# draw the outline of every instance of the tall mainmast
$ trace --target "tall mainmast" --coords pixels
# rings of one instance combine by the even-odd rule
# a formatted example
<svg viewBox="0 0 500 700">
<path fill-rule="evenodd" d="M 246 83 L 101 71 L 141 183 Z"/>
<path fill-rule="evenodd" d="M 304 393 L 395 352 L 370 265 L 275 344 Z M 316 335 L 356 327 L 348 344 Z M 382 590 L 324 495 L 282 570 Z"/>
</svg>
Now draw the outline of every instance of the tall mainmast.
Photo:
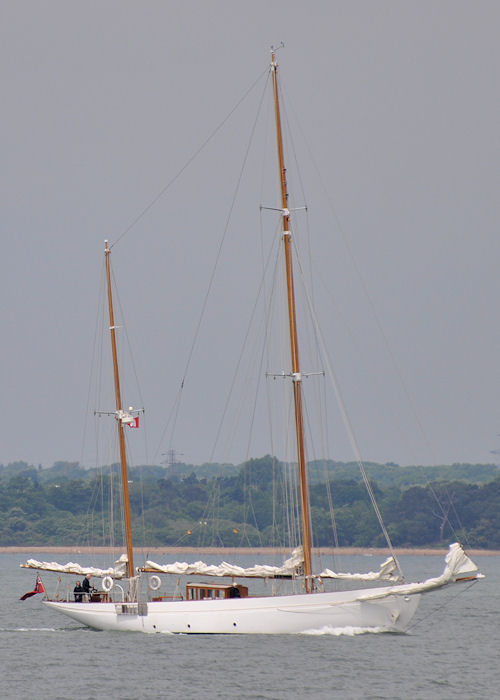
<svg viewBox="0 0 500 700">
<path fill-rule="evenodd" d="M 135 575 L 133 557 L 133 549 L 131 523 L 130 502 L 128 484 L 128 476 L 124 430 L 122 419 L 123 414 L 117 353 L 116 335 L 115 332 L 116 328 L 114 319 L 113 302 L 111 281 L 110 258 L 111 251 L 106 240 L 105 243 L 105 257 L 109 314 L 109 324 L 111 343 L 114 378 L 115 396 L 116 414 L 118 430 L 120 454 L 122 489 L 124 509 L 124 520 L 126 541 L 127 561 L 127 576 L 130 580 Z"/>
<path fill-rule="evenodd" d="M 295 416 L 297 450 L 301 503 L 302 525 L 302 535 L 304 555 L 304 571 L 306 592 L 311 593 L 312 587 L 311 538 L 310 515 L 305 452 L 301 377 L 297 328 L 293 273 L 290 221 L 290 213 L 288 207 L 288 196 L 280 111 L 277 73 L 278 69 L 274 49 L 271 55 L 271 65 L 275 110 L 277 144 L 282 206 L 282 222 L 287 291 L 290 340 Z"/>
</svg>

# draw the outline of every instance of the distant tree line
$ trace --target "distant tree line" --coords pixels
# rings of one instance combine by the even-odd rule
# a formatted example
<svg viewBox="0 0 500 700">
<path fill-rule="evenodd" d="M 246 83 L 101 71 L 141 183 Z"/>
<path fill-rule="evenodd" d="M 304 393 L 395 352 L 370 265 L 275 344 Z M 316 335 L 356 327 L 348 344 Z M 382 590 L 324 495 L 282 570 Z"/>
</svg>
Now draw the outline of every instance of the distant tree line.
<svg viewBox="0 0 500 700">
<path fill-rule="evenodd" d="M 289 544 L 298 528 L 296 504 L 287 477 L 290 468 L 267 456 L 238 465 L 197 465 L 144 466 L 130 469 L 130 493 L 136 546 L 276 546 Z M 388 531 L 395 546 L 440 546 L 457 539 L 472 547 L 500 550 L 500 474 L 496 465 L 447 465 L 432 467 L 367 464 L 367 470 Z M 122 542 L 118 465 L 113 465 L 106 475 L 97 469 L 87 469 L 76 463 L 58 462 L 47 470 L 21 462 L 0 467 L 0 546 L 86 545 L 108 545 Z M 315 546 L 348 546 L 371 547 L 385 544 L 364 486 L 354 464 L 326 461 L 309 464 L 311 513 Z"/>
</svg>

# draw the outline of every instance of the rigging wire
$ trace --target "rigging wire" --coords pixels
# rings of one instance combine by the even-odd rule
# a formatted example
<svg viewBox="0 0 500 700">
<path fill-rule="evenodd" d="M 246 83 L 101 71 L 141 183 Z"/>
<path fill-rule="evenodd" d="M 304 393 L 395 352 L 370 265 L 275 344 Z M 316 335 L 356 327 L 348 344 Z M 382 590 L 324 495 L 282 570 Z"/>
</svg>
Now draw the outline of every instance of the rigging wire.
<svg viewBox="0 0 500 700">
<path fill-rule="evenodd" d="M 82 440 L 80 454 L 80 464 L 84 464 L 84 456 L 88 424 L 88 420 L 90 413 L 90 407 L 92 388 L 92 365 L 97 355 L 99 342 L 102 338 L 102 333 L 100 333 L 101 324 L 100 317 L 102 308 L 98 303 L 97 307 L 94 331 L 94 336 L 91 355 L 92 359 L 89 369 L 86 405 L 84 415 L 84 424 L 82 434 Z M 98 295 L 98 299 L 102 299 L 105 280 L 105 273 L 104 264 L 103 262 Z"/>
<path fill-rule="evenodd" d="M 338 381 L 328 354 L 325 341 L 321 332 L 308 290 L 305 284 L 304 275 L 298 251 L 296 253 L 299 269 L 304 285 L 304 289 L 312 320 L 316 328 L 316 333 L 322 349 L 327 370 L 337 401 L 344 425 L 364 482 L 383 534 L 389 549 L 399 571 L 403 575 L 402 569 L 393 546 L 388 532 L 386 528 L 372 488 L 371 483 L 367 474 L 361 454 L 340 388 Z"/>
<path fill-rule="evenodd" d="M 124 309 L 119 292 L 119 288 L 116 282 L 113 267 L 111 271 L 114 292 L 113 296 L 122 321 L 120 326 L 123 330 L 128 352 L 127 352 L 135 382 L 140 403 L 144 408 L 144 402 L 135 361 L 135 355 L 132 350 L 132 346 L 125 317 Z M 146 527 L 144 511 L 144 482 L 142 465 L 139 465 L 139 480 L 141 504 L 141 523 L 143 547 L 143 554 L 145 554 L 144 548 L 146 545 Z M 141 423 L 144 448 L 144 453 L 145 463 L 149 464 L 148 453 L 148 443 L 147 422 L 144 418 L 144 413 Z M 127 461 L 127 468 L 128 472 L 135 461 L 132 457 L 132 446 L 126 432 L 125 434 Z M 120 343 L 117 348 L 120 349 Z"/>
<path fill-rule="evenodd" d="M 283 397 L 279 404 L 282 408 L 281 423 L 283 428 L 280 432 L 283 440 L 280 452 L 285 456 L 280 471 L 280 484 L 282 499 L 281 514 L 281 527 L 286 523 L 286 532 L 288 536 L 287 547 L 295 547 L 300 540 L 299 531 L 300 510 L 296 463 L 290 459 L 291 444 L 294 440 L 296 435 L 293 425 L 293 400 L 288 383 L 284 383 L 279 390 Z M 288 325 L 288 316 L 286 310 L 286 298 L 284 294 L 285 287 L 283 278 L 284 270 L 282 263 L 282 237 L 277 235 L 281 228 L 281 220 L 278 219 L 274 233 L 274 240 L 278 242 L 275 258 L 274 271 L 270 290 L 266 322 L 265 343 L 262 356 L 263 361 L 266 348 L 268 363 L 270 354 L 270 345 L 268 341 L 271 335 L 270 329 L 275 325 L 279 327 L 282 338 L 287 337 Z M 270 386 L 276 383 L 268 382 L 267 400 L 268 420 L 273 455 L 277 453 L 273 430 L 274 422 Z M 283 353 L 281 359 L 281 368 L 289 366 L 290 358 L 284 350 L 285 343 L 280 343 Z M 276 507 L 273 503 L 275 528 L 279 527 L 276 517 Z M 278 494 L 278 486 L 273 484 L 274 495 Z M 276 314 L 279 320 L 274 324 Z M 279 544 L 284 545 L 282 537 Z"/>
<path fill-rule="evenodd" d="M 236 384 L 236 380 L 239 374 L 244 355 L 248 344 L 248 340 L 260 299 L 265 289 L 265 278 L 268 266 L 273 258 L 271 254 L 269 256 L 259 284 L 255 302 L 251 313 L 250 318 L 233 375 L 230 387 L 219 424 L 214 443 L 210 456 L 210 461 L 213 460 L 216 449 L 229 407 L 230 401 Z M 248 459 L 249 453 L 252 429 L 256 407 L 256 397 L 253 404 L 254 408 L 252 414 L 250 432 L 247 445 L 246 454 Z M 266 320 L 264 334 L 266 339 L 268 337 L 269 327 L 269 316 Z M 259 366 L 262 368 L 264 358 L 262 352 Z M 278 256 L 275 256 L 275 266 L 278 262 Z M 260 385 L 257 381 L 257 385 L 256 394 Z"/>
<path fill-rule="evenodd" d="M 96 472 L 92 491 L 86 513 L 86 517 L 89 546 L 95 546 L 99 540 L 102 544 L 116 549 L 117 524 L 122 521 L 116 517 L 115 497 L 116 477 L 113 462 L 116 453 L 117 441 L 116 430 L 104 431 L 109 437 L 105 456 L 101 451 L 101 444 L 100 415 L 95 420 L 95 465 Z M 92 392 L 96 409 L 106 405 L 102 403 L 102 395 L 104 375 L 104 361 L 105 336 L 110 324 L 106 322 L 105 285 L 105 265 L 103 262 L 99 291 L 99 301 L 96 318 L 91 367 L 88 390 L 86 416 L 89 412 Z M 125 336 L 133 371 L 139 394 L 142 398 L 129 337 L 125 327 Z M 93 514 L 100 510 L 101 528 L 100 536 L 95 530 L 95 519 Z M 114 274 L 112 280 L 118 307 L 123 318 L 123 307 L 119 299 Z M 132 465 L 130 442 L 125 434 L 127 442 L 128 466 Z M 82 461 L 88 421 L 86 417 L 82 450 Z M 106 481 L 104 464 L 109 464 L 109 477 Z M 144 505 L 143 483 L 141 476 L 142 500 Z M 123 510 L 123 504 L 119 502 L 118 511 Z M 143 531 L 145 535 L 145 524 L 143 519 Z M 144 506 L 142 511 L 144 516 Z"/>
<path fill-rule="evenodd" d="M 288 128 L 284 130 L 284 138 L 286 139 L 287 151 L 291 153 L 295 164 L 295 173 L 298 178 L 299 190 L 302 194 L 302 198 L 303 206 L 297 207 L 305 210 L 306 220 L 306 236 L 309 264 L 309 273 L 311 281 L 311 288 L 313 288 L 313 284 L 311 246 L 311 234 L 309 224 L 307 201 L 305 190 L 298 162 L 297 152 L 295 146 L 295 142 L 292 137 L 292 130 L 289 126 L 289 120 L 284 88 L 283 81 L 280 81 L 279 87 L 281 99 L 280 102 L 284 121 Z M 330 515 L 335 541 L 338 547 L 338 539 L 332 500 L 331 490 L 324 460 L 323 461 L 328 501 L 330 509 Z M 307 413 L 308 430 L 310 438 L 308 450 L 309 454 L 314 456 L 314 450 L 315 442 L 313 432 L 311 428 L 311 416 Z M 323 454 L 328 454 L 327 445 L 325 438 L 326 431 L 322 421 L 318 421 L 321 441 L 323 448 Z M 318 404 L 322 402 L 319 393 L 319 385 L 314 381 L 314 386 L 316 391 Z M 298 219 L 294 214 L 293 219 L 293 229 L 296 234 L 298 230 Z M 313 358 L 315 354 L 311 347 L 309 349 L 310 357 Z M 318 361 L 319 357 L 318 344 L 316 343 L 315 347 Z M 297 237 L 294 235 L 294 245 L 297 245 Z M 293 201 L 291 201 L 292 206 L 290 210 L 294 211 Z M 303 356 L 302 347 L 300 353 L 301 359 Z M 307 334 L 305 338 L 311 338 Z M 319 360 L 318 364 L 320 367 L 321 363 Z M 307 412 L 307 405 L 305 407 Z"/>
<path fill-rule="evenodd" d="M 270 265 L 273 258 L 276 260 L 275 264 L 278 264 L 278 255 L 269 255 L 266 262 L 258 288 L 256 298 L 247 327 L 246 333 L 243 340 L 239 357 L 235 368 L 230 386 L 219 424 L 210 456 L 209 461 L 213 461 L 214 457 L 229 408 L 239 374 L 245 351 L 248 346 L 248 340 L 254 321 L 259 303 L 265 289 L 265 284 L 267 269 Z M 250 423 L 246 454 L 245 460 L 249 459 L 250 446 L 255 418 L 257 403 L 257 396 L 260 384 L 257 381 L 253 404 L 253 408 Z M 245 469 L 244 475 L 245 507 L 248 507 L 253 516 L 253 521 L 257 526 L 257 520 L 251 494 L 247 480 L 247 473 Z M 261 352 L 257 376 L 261 376 L 265 353 Z M 265 329 L 264 333 L 267 338 L 269 327 L 269 318 L 265 323 Z M 238 415 L 243 409 L 242 402 L 238 404 Z M 261 546 L 262 542 L 260 530 L 256 526 Z M 236 430 L 230 431 L 231 436 L 235 436 Z M 245 530 L 242 535 L 248 536 Z M 244 523 L 246 523 L 246 518 L 244 517 Z"/>
<path fill-rule="evenodd" d="M 294 400 L 289 381 L 278 382 L 281 399 L 278 404 L 281 408 L 281 414 L 279 418 L 281 425 L 281 447 L 279 451 L 283 456 L 283 506 L 286 526 L 287 548 L 295 548 L 301 541 L 301 535 L 299 495 L 300 491 L 296 458 L 296 434 L 294 412 Z M 283 257 L 282 250 L 278 250 L 273 278 L 273 283 L 270 295 L 269 308 L 273 310 L 273 316 L 269 315 L 268 324 L 270 328 L 275 326 L 279 333 L 279 361 L 283 378 L 288 376 L 284 369 L 290 367 L 289 323 L 285 276 L 286 272 Z M 281 217 L 277 218 L 275 234 L 281 249 L 283 244 L 283 238 L 281 234 Z M 274 420 L 269 391 L 269 425 L 273 424 Z M 268 382 L 269 386 L 276 386 L 276 382 Z M 269 346 L 269 358 L 272 352 Z"/>
<path fill-rule="evenodd" d="M 132 350 L 132 346 L 125 318 L 124 308 L 122 304 L 117 285 L 115 281 L 113 270 L 111 270 L 114 290 L 114 299 L 122 320 L 121 327 L 124 333 L 130 363 L 133 374 L 140 403 L 144 408 L 144 402 L 135 361 L 135 356 Z M 146 426 L 144 426 L 145 446 L 146 455 L 145 456 L 147 463 L 148 459 L 147 441 L 146 439 L 147 435 Z"/>
<path fill-rule="evenodd" d="M 297 532 L 296 510 L 298 499 L 296 487 L 298 483 L 292 484 L 291 467 L 290 462 L 284 461 L 280 462 L 273 456 L 273 544 L 283 550 L 294 546 L 298 543 Z M 267 352 L 267 367 L 271 367 L 270 360 L 271 355 L 269 339 L 278 309 L 282 310 L 277 323 L 283 336 L 286 323 L 286 316 L 284 312 L 283 281 L 282 257 L 281 250 L 281 219 L 277 218 L 273 239 L 276 243 L 275 261 L 271 278 L 272 281 L 267 295 L 265 288 L 266 279 L 263 280 L 264 290 L 264 298 L 268 298 L 262 359 Z M 286 387 L 280 387 L 280 391 L 284 396 L 285 400 L 278 403 L 282 408 L 281 424 L 286 428 L 277 433 L 282 435 L 284 445 L 279 450 L 276 441 L 272 405 L 271 386 L 275 386 L 275 382 L 265 382 L 267 388 L 266 398 L 269 432 L 272 456 L 280 452 L 286 456 L 288 452 L 290 417 L 292 408 L 290 392 L 286 402 Z M 260 212 L 261 247 L 263 268 L 265 264 L 263 236 L 262 206 Z M 282 368 L 287 364 L 283 356 Z M 285 544 L 285 535 L 288 535 L 288 540 Z M 278 502 L 280 507 L 279 513 L 277 509 Z"/>
<path fill-rule="evenodd" d="M 269 69 L 266 68 L 249 87 L 230 111 L 188 159 L 181 168 L 149 203 L 122 232 L 110 247 L 110 249 L 119 243 L 135 226 L 154 206 L 177 180 L 212 140 L 245 100 Z"/>
<path fill-rule="evenodd" d="M 335 207 L 324 184 L 320 171 L 309 144 L 308 140 L 303 131 L 292 104 L 291 106 L 293 115 L 314 168 L 320 181 L 323 192 L 334 220 L 338 228 L 356 274 L 360 282 L 363 293 L 369 304 L 374 319 L 400 383 L 414 417 L 419 430 L 428 448 L 432 449 L 415 405 L 403 376 L 402 372 L 382 325 L 373 300 L 369 292 Z M 426 478 L 425 483 L 441 512 L 441 516 L 448 525 L 454 535 L 458 539 L 456 530 L 448 515 L 451 510 L 454 514 L 457 522 L 466 543 L 469 544 L 467 534 L 462 525 L 452 497 L 449 493 L 447 485 L 443 486 L 449 508 L 445 511 L 445 506 L 431 482 Z M 306 199 L 303 183 L 298 165 L 294 141 L 292 140 L 290 149 L 294 157 L 296 165 L 296 171 L 305 203 Z M 284 97 L 283 85 L 281 80 L 280 89 L 282 97 Z M 286 123 L 288 124 L 288 112 L 284 110 Z M 285 108 L 289 100 L 282 99 Z M 311 289 L 313 290 L 313 280 L 311 272 Z M 292 130 L 288 128 L 286 133 L 291 134 Z M 310 295 L 313 299 L 313 291 Z"/>
<path fill-rule="evenodd" d="M 419 415 L 396 358 L 388 338 L 384 330 L 373 300 L 369 292 L 346 233 L 341 223 L 340 218 L 326 188 L 318 165 L 314 156 L 308 140 L 293 109 L 292 104 L 292 112 L 294 112 L 295 120 L 307 150 L 313 166 L 316 172 L 331 213 L 341 235 L 345 247 L 351 260 L 352 265 L 360 283 L 363 293 L 369 304 L 375 322 L 395 370 L 399 381 L 415 419 L 416 423 L 425 443 L 429 449 L 432 449 L 428 437 L 421 421 Z M 426 484 L 430 489 L 437 503 L 441 508 L 444 516 L 444 510 L 440 501 L 433 489 L 431 484 L 426 479 Z M 300 180 L 300 172 L 298 169 L 299 175 Z"/>
<path fill-rule="evenodd" d="M 198 320 L 182 378 L 180 390 L 182 391 L 198 339 L 202 323 L 210 295 L 214 284 L 215 276 L 220 260 L 223 247 L 225 242 L 237 197 L 253 140 L 269 79 L 269 71 L 265 70 L 268 74 L 258 106 L 256 114 L 247 145 L 243 161 L 237 180 L 231 203 L 226 220 L 221 239 L 219 243 L 214 263 Z M 172 430 L 172 435 L 175 430 L 176 423 L 180 407 L 180 395 L 179 397 L 179 404 L 175 413 L 174 424 Z M 250 88 L 245 95 L 238 103 L 231 113 L 232 114 L 250 91 Z M 254 87 L 264 74 L 263 72 L 253 84 L 251 89 Z M 160 449 L 160 444 L 155 453 L 155 457 Z M 223 124 L 228 119 L 230 115 L 223 121 Z"/>
<path fill-rule="evenodd" d="M 174 420 L 174 428 L 177 421 L 178 414 L 180 409 L 180 405 L 182 393 L 184 386 L 184 378 L 183 378 L 176 393 L 176 395 L 162 433 L 161 433 L 157 448 L 154 452 L 153 457 L 154 462 L 157 458 L 166 433 L 172 420 Z M 173 428 L 171 434 L 169 443 L 172 444 L 173 434 Z"/>
<path fill-rule="evenodd" d="M 246 453 L 246 460 L 249 459 L 250 452 L 258 400 L 258 395 L 260 391 L 260 379 L 263 375 L 263 369 L 265 357 L 265 352 L 267 345 L 266 341 L 269 333 L 269 313 L 265 321 L 264 340 L 257 373 L 259 380 L 255 384 L 255 388 L 253 406 L 248 434 Z M 263 270 L 261 283 L 252 315 L 252 319 L 261 293 L 265 292 L 265 286 L 266 272 L 268 263 L 266 263 Z M 250 508 L 254 517 L 254 521 L 257 526 L 257 521 L 255 513 L 251 490 L 247 484 L 247 489 Z M 277 253 L 275 257 L 275 265 L 277 267 L 279 259 L 279 246 L 277 246 Z M 262 544 L 260 529 L 257 527 L 258 532 Z M 268 262 L 272 259 L 272 255 L 268 255 Z M 251 318 L 249 325 L 248 332 L 252 323 Z M 243 348 L 246 344 L 246 338 L 243 346 Z M 275 241 L 278 239 L 275 237 Z"/>
<path fill-rule="evenodd" d="M 461 595 L 465 593 L 473 586 L 477 583 L 477 580 L 471 582 L 464 588 L 461 587 L 455 595 L 451 595 L 446 598 L 442 604 L 436 606 L 427 614 L 418 620 L 414 622 L 406 629 L 406 633 L 408 633 L 412 630 L 430 617 L 435 617 L 437 613 L 449 606 L 451 603 Z"/>
<path fill-rule="evenodd" d="M 323 180 L 320 169 L 314 156 L 308 140 L 303 130 L 292 105 L 290 106 L 294 114 L 297 127 L 300 133 L 321 186 L 325 198 L 333 218 L 337 226 L 350 259 L 361 286 L 364 295 L 367 300 L 377 327 L 385 345 L 388 353 L 415 419 L 420 432 L 427 446 L 431 448 L 427 435 L 424 429 L 417 410 L 405 381 L 401 370 L 383 327 L 374 302 L 370 294 L 345 231 Z"/>
<path fill-rule="evenodd" d="M 84 456 L 90 411 L 91 394 L 96 388 L 93 384 L 93 378 L 94 374 L 91 368 L 96 364 L 97 358 L 101 357 L 102 343 L 102 304 L 98 304 L 96 314 L 94 336 L 92 354 L 92 359 L 89 370 L 87 396 L 86 409 L 85 409 L 80 458 L 80 463 L 84 464 Z M 92 492 L 88 503 L 85 522 L 88 523 L 85 534 L 87 539 L 87 543 L 90 547 L 93 539 L 94 525 L 94 513 L 97 507 L 97 501 L 100 493 L 101 497 L 101 522 L 103 542 L 105 534 L 104 517 L 105 512 L 103 499 L 104 495 L 102 477 L 102 471 L 97 470 Z M 98 296 L 99 301 L 103 298 L 103 292 L 105 281 L 104 263 L 102 264 Z M 98 430 L 95 433 L 95 453 L 97 456 L 98 450 Z M 100 365 L 98 365 L 98 374 L 100 370 Z"/>
</svg>

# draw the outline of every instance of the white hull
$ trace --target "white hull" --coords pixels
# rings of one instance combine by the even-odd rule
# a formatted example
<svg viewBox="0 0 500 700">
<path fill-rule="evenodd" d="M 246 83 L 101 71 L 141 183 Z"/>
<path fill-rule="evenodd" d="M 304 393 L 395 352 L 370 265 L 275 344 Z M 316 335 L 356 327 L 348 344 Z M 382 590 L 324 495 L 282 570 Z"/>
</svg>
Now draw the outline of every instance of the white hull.
<svg viewBox="0 0 500 700">
<path fill-rule="evenodd" d="M 81 603 L 46 601 L 46 605 L 89 627 L 101 630 L 140 631 L 150 633 L 216 634 L 295 634 L 330 628 L 354 628 L 365 631 L 403 632 L 408 626 L 418 606 L 420 595 L 397 595 L 391 594 L 371 600 L 356 600 L 367 591 L 362 591 L 333 592 L 282 596 L 193 601 L 157 601 L 140 604 L 139 610 L 131 604 L 111 603 Z M 376 589 L 382 594 L 385 589 Z"/>
</svg>

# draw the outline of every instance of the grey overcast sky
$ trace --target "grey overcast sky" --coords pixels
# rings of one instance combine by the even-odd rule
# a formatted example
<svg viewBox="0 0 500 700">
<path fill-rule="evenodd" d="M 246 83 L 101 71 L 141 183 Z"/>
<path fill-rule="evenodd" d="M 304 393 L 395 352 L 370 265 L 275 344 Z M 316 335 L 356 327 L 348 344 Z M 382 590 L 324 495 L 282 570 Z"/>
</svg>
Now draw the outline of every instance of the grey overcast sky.
<svg viewBox="0 0 500 700">
<path fill-rule="evenodd" d="M 316 213 L 311 232 L 327 264 L 322 273 L 331 284 L 336 306 L 364 358 L 359 369 L 340 327 L 325 328 L 327 343 L 335 348 L 338 375 L 364 459 L 408 463 L 494 462 L 491 450 L 500 447 L 499 222 L 499 45 L 500 5 L 496 0 L 266 0 L 74 1 L 0 0 L 1 140 L 1 416 L 0 464 L 20 460 L 49 467 L 55 460 L 87 460 L 82 447 L 87 401 L 104 238 L 114 243 L 195 152 L 269 63 L 269 45 L 285 42 L 279 61 L 285 86 L 336 213 L 336 227 Z M 242 158 L 215 141 L 114 248 L 112 258 L 143 395 L 124 401 L 145 404 L 150 457 L 171 446 L 160 439 L 186 360 Z M 228 247 L 235 288 L 221 293 L 199 336 L 207 366 L 195 371 L 174 440 L 185 461 L 204 463 L 210 457 L 217 422 L 244 329 L 230 314 L 247 301 L 244 290 L 250 274 L 235 248 Z M 339 437 L 332 445 L 331 458 L 352 459 L 346 440 Z M 245 458 L 246 445 L 236 443 L 224 457 L 236 462 Z M 261 456 L 270 448 L 257 440 L 251 456 Z M 192 366 L 201 362 L 201 350 L 196 349 Z M 250 128 L 241 132 L 243 149 Z"/>
</svg>

